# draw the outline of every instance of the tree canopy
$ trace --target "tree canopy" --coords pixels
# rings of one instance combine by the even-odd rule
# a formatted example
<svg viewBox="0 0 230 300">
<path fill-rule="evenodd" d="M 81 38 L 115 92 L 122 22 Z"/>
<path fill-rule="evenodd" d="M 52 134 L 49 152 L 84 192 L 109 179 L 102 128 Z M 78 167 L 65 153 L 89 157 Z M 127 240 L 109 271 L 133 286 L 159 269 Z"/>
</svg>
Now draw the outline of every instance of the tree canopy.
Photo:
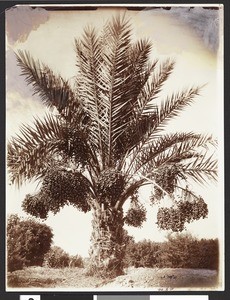
<svg viewBox="0 0 230 300">
<path fill-rule="evenodd" d="M 8 217 L 7 228 L 7 265 L 9 271 L 13 271 L 19 269 L 21 269 L 25 266 L 32 266 L 34 265 L 41 266 L 43 262 L 45 254 L 48 252 L 51 246 L 53 235 L 51 228 L 45 224 L 40 223 L 31 219 L 23 219 L 15 215 L 11 215 Z"/>
</svg>

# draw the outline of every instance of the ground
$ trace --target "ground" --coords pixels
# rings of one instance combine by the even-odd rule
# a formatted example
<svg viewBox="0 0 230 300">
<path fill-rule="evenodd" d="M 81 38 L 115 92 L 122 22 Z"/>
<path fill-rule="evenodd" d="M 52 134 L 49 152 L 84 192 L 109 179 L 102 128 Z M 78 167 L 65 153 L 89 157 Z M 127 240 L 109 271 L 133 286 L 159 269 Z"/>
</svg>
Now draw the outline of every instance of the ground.
<svg viewBox="0 0 230 300">
<path fill-rule="evenodd" d="M 213 290 L 218 289 L 220 285 L 219 283 L 220 279 L 218 278 L 217 271 L 213 270 L 197 269 L 177 269 L 167 268 L 163 269 L 153 268 L 130 268 L 126 270 L 126 274 L 111 280 L 107 279 L 101 279 L 94 276 L 88 276 L 83 268 L 72 268 L 54 269 L 42 267 L 31 267 L 23 270 L 19 270 L 8 274 L 8 288 L 27 288 L 52 289 L 87 290 L 91 291 L 96 290 L 134 290 L 146 290 L 150 289 L 155 290 L 191 289 L 209 289 Z"/>
</svg>

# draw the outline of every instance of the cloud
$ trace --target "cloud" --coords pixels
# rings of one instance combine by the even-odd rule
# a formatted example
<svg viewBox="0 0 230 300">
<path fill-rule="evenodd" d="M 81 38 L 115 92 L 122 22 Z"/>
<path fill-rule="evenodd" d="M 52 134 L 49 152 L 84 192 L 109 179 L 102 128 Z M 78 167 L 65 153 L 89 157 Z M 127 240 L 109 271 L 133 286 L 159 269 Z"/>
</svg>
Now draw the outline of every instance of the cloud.
<svg viewBox="0 0 230 300">
<path fill-rule="evenodd" d="M 203 42 L 208 49 L 212 51 L 217 51 L 219 46 L 219 40 L 220 14 L 220 10 L 206 9 L 199 7 L 192 7 L 194 8 L 186 7 L 171 7 L 170 10 L 161 9 L 161 13 L 168 14 L 166 15 L 176 17 L 176 19 L 182 22 L 187 25 L 192 29 L 193 29 Z M 153 10 L 154 13 L 159 13 L 159 10 Z"/>
<path fill-rule="evenodd" d="M 215 51 L 218 49 L 219 43 L 219 11 L 217 10 L 205 9 L 201 7 L 195 7 L 192 9 L 187 8 L 173 9 L 172 11 L 180 20 L 184 21 L 187 25 L 191 26 L 202 39 L 205 45 L 211 50 Z"/>
<path fill-rule="evenodd" d="M 12 49 L 8 49 L 6 53 L 6 89 L 8 92 L 11 91 L 16 91 L 20 93 L 22 97 L 31 97 L 33 93 L 32 88 L 26 84 L 25 77 L 26 76 L 20 76 L 21 72 L 21 70 L 17 65 L 16 56 L 13 50 Z"/>
<path fill-rule="evenodd" d="M 11 45 L 18 41 L 20 42 L 24 42 L 27 38 L 29 35 L 31 31 L 35 30 L 42 24 L 46 22 L 49 18 L 49 14 L 45 9 L 39 8 L 35 8 L 35 9 L 28 6 L 19 6 L 11 8 L 10 9 L 6 11 L 6 29 L 8 41 Z"/>
</svg>

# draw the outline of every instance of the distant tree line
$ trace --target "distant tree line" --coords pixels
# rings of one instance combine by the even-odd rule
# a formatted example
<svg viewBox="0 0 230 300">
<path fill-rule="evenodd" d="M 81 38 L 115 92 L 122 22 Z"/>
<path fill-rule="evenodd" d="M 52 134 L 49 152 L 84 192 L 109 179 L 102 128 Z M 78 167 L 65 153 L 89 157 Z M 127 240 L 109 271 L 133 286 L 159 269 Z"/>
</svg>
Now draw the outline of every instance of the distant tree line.
<svg viewBox="0 0 230 300">
<path fill-rule="evenodd" d="M 61 248 L 62 247 L 53 246 L 45 256 L 43 265 L 46 266 L 53 268 L 57 268 L 74 267 L 83 267 L 84 265 L 82 257 L 80 255 L 76 255 L 72 256 L 70 255 Z"/>
<path fill-rule="evenodd" d="M 179 234 L 173 235 L 168 235 L 167 241 L 159 243 L 148 240 L 144 240 L 136 243 L 132 240 L 128 243 L 126 254 L 126 267 L 134 266 L 135 267 L 147 267 L 151 268 L 155 267 L 160 268 L 188 268 L 211 269 L 218 269 L 219 261 L 219 246 L 218 239 L 199 239 L 187 234 Z"/>
<path fill-rule="evenodd" d="M 179 233 L 168 236 L 166 242 L 155 242 L 148 240 L 137 242 L 126 232 L 125 236 L 126 248 L 125 261 L 126 267 L 172 268 L 188 268 L 211 269 L 218 269 L 219 259 L 219 244 L 217 239 L 198 239 L 188 234 L 183 234 Z M 70 255 L 61 248 L 56 246 L 52 246 L 52 240 L 53 236 L 52 229 L 48 226 L 33 220 L 20 218 L 16 215 L 11 215 L 8 217 L 7 230 L 7 267 L 10 272 L 31 266 L 43 266 L 53 268 L 78 267 L 83 268 L 89 263 L 79 255 Z"/>
</svg>

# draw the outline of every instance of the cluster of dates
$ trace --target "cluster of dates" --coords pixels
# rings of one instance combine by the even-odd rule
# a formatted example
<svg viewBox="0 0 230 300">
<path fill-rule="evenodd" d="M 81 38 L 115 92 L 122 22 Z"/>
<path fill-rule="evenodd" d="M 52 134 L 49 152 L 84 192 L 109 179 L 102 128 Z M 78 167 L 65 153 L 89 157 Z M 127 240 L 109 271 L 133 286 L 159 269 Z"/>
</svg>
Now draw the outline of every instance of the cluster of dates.
<svg viewBox="0 0 230 300">
<path fill-rule="evenodd" d="M 194 220 L 199 220 L 199 219 L 207 217 L 208 213 L 208 209 L 207 205 L 204 200 L 200 197 L 195 200 L 191 201 L 187 201 L 183 200 L 177 201 L 176 205 L 174 207 L 166 208 L 168 207 L 159 208 L 157 215 L 157 224 L 160 229 L 169 230 L 171 230 L 175 232 L 182 231 L 185 229 L 185 223 L 189 223 Z"/>
<path fill-rule="evenodd" d="M 125 184 L 125 180 L 123 175 L 119 172 L 112 168 L 111 168 L 104 170 L 99 176 L 96 183 L 96 191 L 97 197 L 99 202 L 108 205 L 115 205 L 117 200 L 118 200 L 124 190 Z"/>
<path fill-rule="evenodd" d="M 177 184 L 177 178 L 180 172 L 179 173 L 179 168 L 177 165 L 173 164 L 174 165 L 160 167 L 157 171 L 154 176 L 154 179 L 156 184 L 154 187 L 154 193 L 150 199 L 152 203 L 152 204 L 156 204 L 158 202 L 165 196 L 165 193 L 170 194 L 170 195 L 174 193 L 176 182 Z"/>
<path fill-rule="evenodd" d="M 88 183 L 84 177 L 80 173 L 61 169 L 54 168 L 49 170 L 45 176 L 40 190 L 37 194 L 33 195 L 27 194 L 23 202 L 22 206 L 25 211 L 30 214 L 34 216 L 39 217 L 43 219 L 47 218 L 48 212 L 51 211 L 56 214 L 63 206 L 71 204 L 77 208 L 81 211 L 86 212 L 90 210 L 90 207 L 87 201 L 89 197 Z"/>
<path fill-rule="evenodd" d="M 141 227 L 144 221 L 146 221 L 146 210 L 144 206 L 139 202 L 138 196 L 138 192 L 136 190 L 135 192 L 131 198 L 131 205 L 129 209 L 126 214 L 125 221 L 125 223 L 129 226 L 137 227 Z"/>
</svg>

